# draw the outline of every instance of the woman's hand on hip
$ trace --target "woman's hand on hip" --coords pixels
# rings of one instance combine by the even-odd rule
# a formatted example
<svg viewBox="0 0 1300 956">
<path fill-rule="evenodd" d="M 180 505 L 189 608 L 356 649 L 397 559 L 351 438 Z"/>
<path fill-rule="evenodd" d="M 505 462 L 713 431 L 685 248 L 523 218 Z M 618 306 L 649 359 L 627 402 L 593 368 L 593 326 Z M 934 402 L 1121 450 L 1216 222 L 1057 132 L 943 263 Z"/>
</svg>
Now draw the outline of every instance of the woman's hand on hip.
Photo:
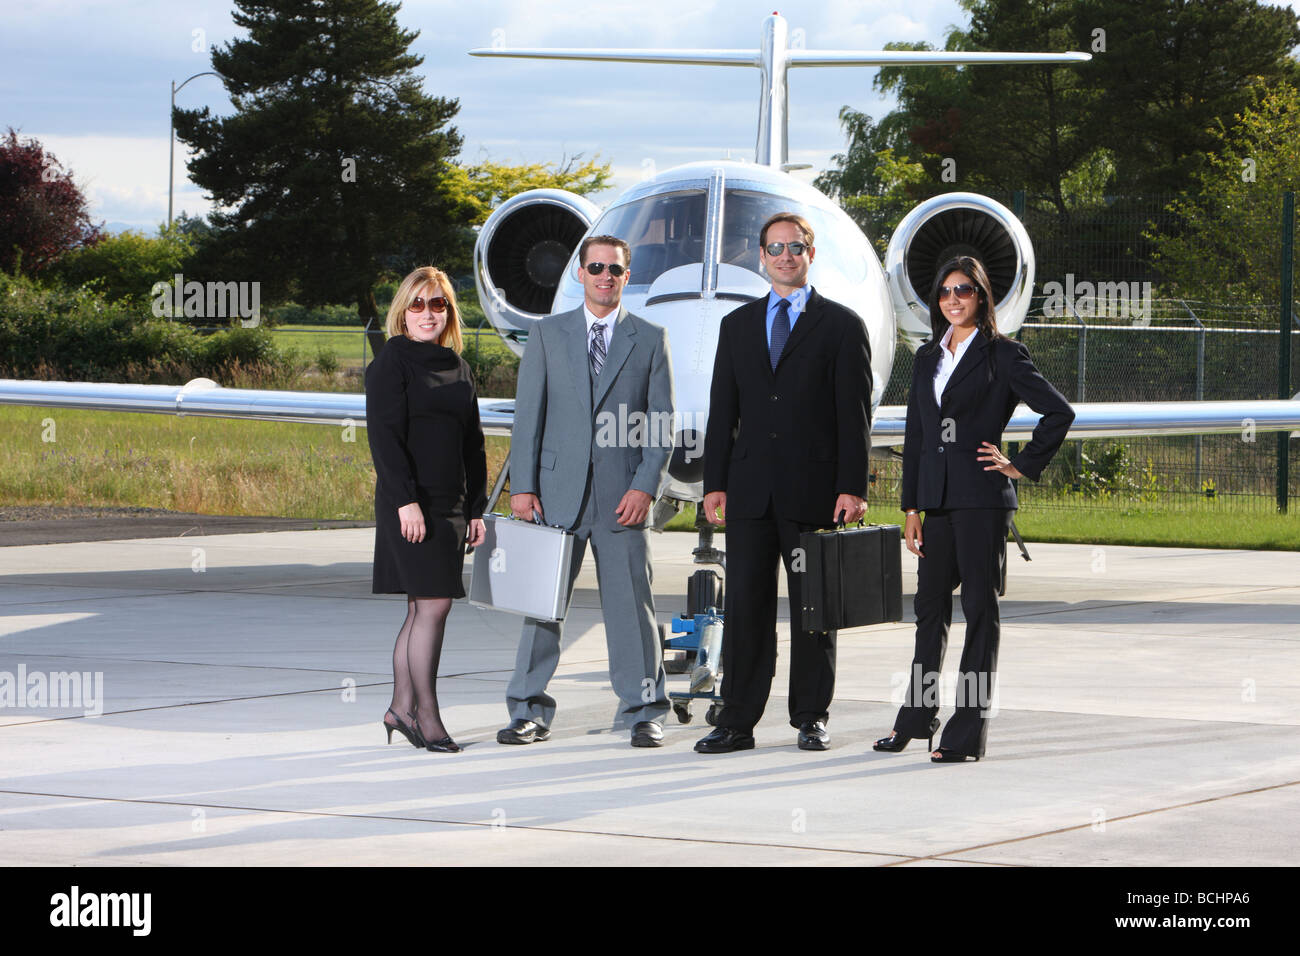
<svg viewBox="0 0 1300 956">
<path fill-rule="evenodd" d="M 409 542 L 418 543 L 422 541 L 426 534 L 426 528 L 424 516 L 418 502 L 412 502 L 398 508 L 398 514 L 402 537 Z"/>
<path fill-rule="evenodd" d="M 477 518 L 470 520 L 467 533 L 467 542 L 469 546 L 476 547 L 484 542 L 486 535 L 484 520 Z"/>
<path fill-rule="evenodd" d="M 908 513 L 905 520 L 904 537 L 905 543 L 908 550 L 919 557 L 924 557 L 922 550 L 922 522 L 918 513 Z"/>
<path fill-rule="evenodd" d="M 976 457 L 978 461 L 991 462 L 984 467 L 984 471 L 996 470 L 1010 478 L 1017 479 L 1024 477 L 1022 473 L 1003 455 L 998 446 L 988 442 L 983 442 L 980 449 L 982 454 Z"/>
</svg>

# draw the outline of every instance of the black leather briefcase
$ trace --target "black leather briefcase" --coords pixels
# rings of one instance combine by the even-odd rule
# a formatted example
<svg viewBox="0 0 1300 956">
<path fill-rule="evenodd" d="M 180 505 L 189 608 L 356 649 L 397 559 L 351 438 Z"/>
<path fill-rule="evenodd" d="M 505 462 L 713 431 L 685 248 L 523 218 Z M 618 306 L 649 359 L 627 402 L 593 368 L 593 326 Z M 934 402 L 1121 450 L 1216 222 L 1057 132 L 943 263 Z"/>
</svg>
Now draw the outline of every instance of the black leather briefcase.
<svg viewBox="0 0 1300 956">
<path fill-rule="evenodd" d="M 901 621 L 902 616 L 901 543 L 899 525 L 859 526 L 800 534 L 800 544 L 806 564 L 802 584 L 802 625 L 805 630 L 824 631 Z"/>
</svg>

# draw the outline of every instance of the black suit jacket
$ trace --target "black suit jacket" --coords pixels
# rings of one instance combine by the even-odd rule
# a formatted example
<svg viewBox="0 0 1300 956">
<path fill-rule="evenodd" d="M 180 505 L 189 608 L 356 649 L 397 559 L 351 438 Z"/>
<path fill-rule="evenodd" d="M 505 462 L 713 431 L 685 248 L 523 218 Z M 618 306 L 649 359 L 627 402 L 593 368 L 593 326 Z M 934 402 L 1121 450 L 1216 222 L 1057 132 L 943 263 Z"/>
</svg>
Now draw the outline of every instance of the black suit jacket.
<svg viewBox="0 0 1300 956">
<path fill-rule="evenodd" d="M 978 330 L 943 391 L 941 404 L 935 400 L 933 381 L 942 346 L 933 341 L 917 351 L 908 403 L 903 456 L 902 508 L 925 510 L 937 508 L 1018 508 L 1018 501 L 1012 481 L 1000 472 L 984 470 L 988 463 L 977 460 L 981 443 L 1001 444 L 1002 433 L 1019 401 L 1042 415 L 1028 444 L 1010 461 L 1023 475 L 1036 481 L 1063 441 L 1075 416 L 1067 400 L 1036 370 L 1024 345 L 1006 337 L 991 341 Z"/>
<path fill-rule="evenodd" d="M 838 494 L 867 495 L 872 380 L 869 342 L 861 319 L 851 310 L 821 296 L 813 289 L 793 328 L 775 372 L 771 368 L 766 331 L 767 295 L 735 310 L 723 318 L 715 358 L 704 452 L 704 491 L 726 491 L 728 518 L 755 518 L 763 516 L 770 500 L 781 517 L 808 524 L 829 525 Z"/>
</svg>

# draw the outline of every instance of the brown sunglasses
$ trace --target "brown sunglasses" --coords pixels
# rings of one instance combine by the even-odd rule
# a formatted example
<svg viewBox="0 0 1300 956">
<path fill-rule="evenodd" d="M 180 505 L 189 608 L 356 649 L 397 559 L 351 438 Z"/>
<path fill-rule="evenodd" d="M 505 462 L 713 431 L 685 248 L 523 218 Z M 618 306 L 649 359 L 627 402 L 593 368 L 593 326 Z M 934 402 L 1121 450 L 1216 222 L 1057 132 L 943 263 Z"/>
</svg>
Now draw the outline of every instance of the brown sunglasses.
<svg viewBox="0 0 1300 956">
<path fill-rule="evenodd" d="M 447 310 L 448 306 L 448 299 L 442 296 L 432 297 L 426 300 L 422 297 L 417 296 L 408 307 L 408 311 L 416 313 L 423 313 L 427 305 L 431 312 L 443 312 Z"/>
</svg>

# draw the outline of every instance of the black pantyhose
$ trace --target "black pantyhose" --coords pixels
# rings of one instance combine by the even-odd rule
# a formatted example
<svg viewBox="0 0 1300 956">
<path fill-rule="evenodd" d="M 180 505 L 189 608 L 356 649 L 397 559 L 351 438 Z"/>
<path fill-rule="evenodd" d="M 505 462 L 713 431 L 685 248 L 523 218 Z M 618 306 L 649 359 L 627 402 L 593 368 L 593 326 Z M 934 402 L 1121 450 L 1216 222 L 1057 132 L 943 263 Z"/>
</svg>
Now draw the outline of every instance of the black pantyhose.
<svg viewBox="0 0 1300 956">
<path fill-rule="evenodd" d="M 391 709 L 418 729 L 427 741 L 437 741 L 449 736 L 441 720 L 436 695 L 436 678 L 447 619 L 453 599 L 408 597 L 408 613 L 397 637 L 393 655 L 394 688 Z M 385 718 L 391 722 L 391 714 Z"/>
</svg>

